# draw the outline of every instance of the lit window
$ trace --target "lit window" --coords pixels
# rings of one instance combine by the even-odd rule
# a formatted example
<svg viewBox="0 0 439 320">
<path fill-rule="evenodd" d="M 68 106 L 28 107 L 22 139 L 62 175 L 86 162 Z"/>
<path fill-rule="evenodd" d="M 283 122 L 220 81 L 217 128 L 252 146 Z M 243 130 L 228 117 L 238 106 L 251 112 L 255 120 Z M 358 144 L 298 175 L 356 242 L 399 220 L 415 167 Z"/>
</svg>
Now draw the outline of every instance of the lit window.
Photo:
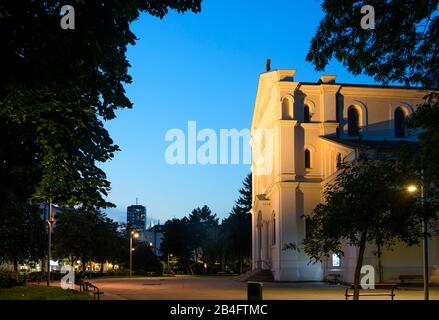
<svg viewBox="0 0 439 320">
<path fill-rule="evenodd" d="M 340 257 L 339 255 L 334 253 L 333 255 L 332 253 L 332 267 L 340 267 Z"/>
</svg>

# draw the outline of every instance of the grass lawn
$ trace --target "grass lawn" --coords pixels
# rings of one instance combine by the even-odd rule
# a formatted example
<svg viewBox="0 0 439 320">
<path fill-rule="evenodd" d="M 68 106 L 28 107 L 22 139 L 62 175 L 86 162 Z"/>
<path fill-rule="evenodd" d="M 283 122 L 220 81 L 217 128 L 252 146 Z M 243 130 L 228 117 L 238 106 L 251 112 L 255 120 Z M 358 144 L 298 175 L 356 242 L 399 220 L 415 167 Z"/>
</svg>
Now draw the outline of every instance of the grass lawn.
<svg viewBox="0 0 439 320">
<path fill-rule="evenodd" d="M 92 298 L 89 294 L 85 293 L 80 293 L 76 291 L 64 290 L 59 287 L 49 287 L 41 285 L 29 284 L 23 286 L 19 286 L 11 288 L 0 288 L 0 300 L 91 300 Z"/>
</svg>

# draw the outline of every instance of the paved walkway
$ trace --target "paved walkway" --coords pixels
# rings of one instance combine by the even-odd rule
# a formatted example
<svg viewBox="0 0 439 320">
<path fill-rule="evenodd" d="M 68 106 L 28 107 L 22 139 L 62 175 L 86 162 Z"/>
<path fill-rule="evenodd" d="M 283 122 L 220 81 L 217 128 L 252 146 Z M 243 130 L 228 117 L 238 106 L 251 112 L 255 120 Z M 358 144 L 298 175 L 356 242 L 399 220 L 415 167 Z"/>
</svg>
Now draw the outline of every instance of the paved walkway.
<svg viewBox="0 0 439 320">
<path fill-rule="evenodd" d="M 117 299 L 126 300 L 198 300 L 204 299 L 209 300 L 246 300 L 246 283 L 238 281 L 231 277 L 184 276 L 183 276 L 176 277 L 108 278 L 90 280 L 104 292 L 102 300 L 113 300 Z M 345 287 L 338 285 L 331 285 L 323 283 L 264 283 L 263 294 L 264 299 L 295 300 L 343 300 Z M 396 300 L 419 300 L 423 299 L 423 295 L 422 288 L 401 288 L 396 291 Z M 439 288 L 431 288 L 430 294 L 431 298 L 439 300 Z M 375 299 L 390 299 L 387 297 L 375 297 Z"/>
</svg>

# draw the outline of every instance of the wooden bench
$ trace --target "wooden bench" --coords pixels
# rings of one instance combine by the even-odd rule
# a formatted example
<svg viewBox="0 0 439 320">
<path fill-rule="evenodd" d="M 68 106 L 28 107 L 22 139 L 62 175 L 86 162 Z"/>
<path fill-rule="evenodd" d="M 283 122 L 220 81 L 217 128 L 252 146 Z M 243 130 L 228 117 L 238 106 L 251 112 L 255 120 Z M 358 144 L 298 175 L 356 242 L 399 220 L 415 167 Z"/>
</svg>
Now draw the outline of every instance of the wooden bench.
<svg viewBox="0 0 439 320">
<path fill-rule="evenodd" d="M 105 293 L 101 291 L 100 291 L 98 287 L 87 281 L 81 280 L 80 281 L 80 292 L 91 292 L 93 293 L 93 297 L 96 301 L 96 296 L 98 301 L 99 299 L 100 301 L 100 295 Z"/>
<path fill-rule="evenodd" d="M 397 289 L 397 284 L 375 284 L 373 289 L 362 289 L 360 284 L 359 292 L 359 296 L 390 296 L 393 301 L 395 296 L 394 290 Z M 354 295 L 353 291 L 354 289 L 354 285 L 349 286 L 351 287 L 346 288 L 345 295 L 345 300 L 348 300 L 349 297 L 353 297 Z"/>
<path fill-rule="evenodd" d="M 422 283 L 424 279 L 423 276 L 424 275 L 400 275 L 399 278 L 401 284 L 418 283 Z"/>
</svg>

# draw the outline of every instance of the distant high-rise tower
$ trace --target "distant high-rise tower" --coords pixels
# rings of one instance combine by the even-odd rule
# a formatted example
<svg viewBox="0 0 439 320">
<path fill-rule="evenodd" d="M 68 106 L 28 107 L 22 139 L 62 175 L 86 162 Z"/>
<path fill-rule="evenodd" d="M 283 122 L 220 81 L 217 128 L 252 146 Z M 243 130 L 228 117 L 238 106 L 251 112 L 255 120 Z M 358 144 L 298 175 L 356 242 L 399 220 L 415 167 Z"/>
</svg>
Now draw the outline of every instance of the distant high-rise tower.
<svg viewBox="0 0 439 320">
<path fill-rule="evenodd" d="M 127 226 L 129 230 L 135 230 L 140 233 L 140 237 L 141 241 L 144 237 L 144 234 L 146 230 L 146 208 L 145 206 L 136 204 L 137 205 L 132 205 L 127 207 Z"/>
</svg>

